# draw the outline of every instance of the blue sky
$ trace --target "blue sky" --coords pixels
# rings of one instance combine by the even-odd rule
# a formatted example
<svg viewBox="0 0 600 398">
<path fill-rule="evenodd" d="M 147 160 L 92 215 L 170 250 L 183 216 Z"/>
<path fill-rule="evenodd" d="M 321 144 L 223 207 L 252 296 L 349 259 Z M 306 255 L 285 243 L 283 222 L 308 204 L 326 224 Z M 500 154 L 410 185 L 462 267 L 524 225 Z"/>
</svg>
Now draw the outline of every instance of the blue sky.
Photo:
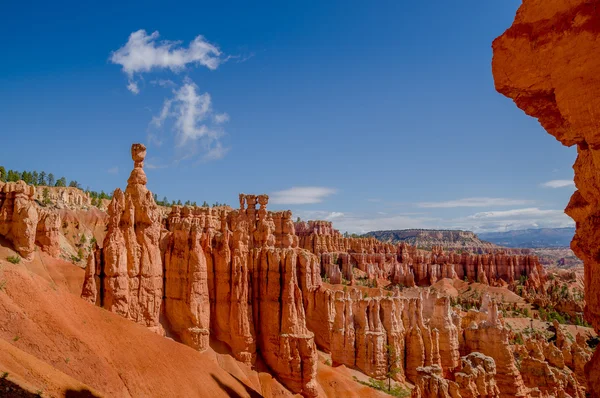
<svg viewBox="0 0 600 398">
<path fill-rule="evenodd" d="M 575 149 L 562 146 L 494 89 L 491 71 L 491 41 L 511 25 L 520 0 L 456 1 L 436 0 L 429 2 L 380 1 L 274 2 L 223 2 L 131 3 L 103 2 L 93 6 L 83 3 L 17 2 L 1 5 L 0 27 L 3 55 L 0 65 L 0 164 L 11 169 L 43 170 L 78 181 L 86 188 L 109 191 L 124 186 L 132 165 L 128 149 L 134 141 L 148 144 L 147 172 L 151 191 L 171 199 L 237 204 L 238 192 L 271 194 L 271 209 L 291 209 L 303 219 L 328 218 L 342 231 L 359 232 L 377 229 L 424 228 L 458 228 L 482 231 L 571 225 L 562 211 L 574 189 L 572 183 Z"/>
</svg>

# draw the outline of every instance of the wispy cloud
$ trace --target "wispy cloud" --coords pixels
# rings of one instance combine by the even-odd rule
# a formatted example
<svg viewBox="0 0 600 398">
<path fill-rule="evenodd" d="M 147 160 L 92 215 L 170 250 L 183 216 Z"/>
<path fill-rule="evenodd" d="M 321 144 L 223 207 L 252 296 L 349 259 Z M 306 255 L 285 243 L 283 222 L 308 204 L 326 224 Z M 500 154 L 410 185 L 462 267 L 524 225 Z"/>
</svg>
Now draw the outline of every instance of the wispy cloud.
<svg viewBox="0 0 600 398">
<path fill-rule="evenodd" d="M 224 60 L 222 53 L 216 45 L 210 43 L 201 35 L 197 36 L 187 47 L 182 47 L 180 41 L 157 41 L 160 32 L 156 31 L 149 35 L 143 29 L 131 33 L 126 44 L 111 54 L 110 61 L 115 64 L 121 65 L 123 71 L 128 77 L 128 89 L 135 94 L 139 93 L 139 87 L 135 79 L 136 74 L 147 72 L 159 69 L 168 69 L 174 72 L 179 72 L 190 64 L 203 66 L 214 71 Z"/>
<path fill-rule="evenodd" d="M 116 166 L 114 167 L 113 167 L 107 170 L 108 173 L 111 174 L 118 174 L 119 170 L 120 169 Z"/>
<path fill-rule="evenodd" d="M 342 212 L 335 212 L 335 211 L 330 213 L 325 217 L 327 220 L 331 220 L 340 218 L 344 216 L 344 213 Z"/>
<path fill-rule="evenodd" d="M 379 212 L 358 214 L 321 210 L 298 210 L 293 213 L 306 220 L 317 219 L 333 221 L 334 227 L 342 232 L 347 231 L 353 233 L 364 233 L 377 230 L 390 230 L 419 228 L 430 229 L 453 229 L 470 230 L 476 232 L 487 232 L 512 230 L 532 228 L 561 227 L 573 226 L 573 221 L 560 210 L 548 210 L 536 208 L 521 208 L 510 210 L 498 210 L 475 213 L 471 215 L 456 218 L 448 217 L 436 217 L 423 213 L 403 213 L 387 214 Z"/>
<path fill-rule="evenodd" d="M 157 164 L 153 162 L 148 162 L 148 160 L 145 164 L 145 168 L 153 170 L 156 169 L 163 169 L 168 167 L 168 165 L 158 164 Z"/>
<path fill-rule="evenodd" d="M 154 80 L 151 80 L 150 83 L 151 84 L 155 86 L 158 86 L 166 88 L 167 87 L 172 87 L 176 86 L 176 83 L 169 79 L 158 79 Z"/>
<path fill-rule="evenodd" d="M 552 180 L 541 184 L 542 187 L 549 188 L 555 188 L 574 187 L 574 184 L 575 185 L 573 180 Z"/>
<path fill-rule="evenodd" d="M 421 202 L 417 203 L 417 206 L 423 208 L 446 208 L 469 207 L 481 207 L 504 206 L 509 206 L 526 205 L 534 202 L 530 200 L 526 200 L 502 198 L 476 197 L 471 198 L 466 198 L 454 200 L 437 202 Z"/>
<path fill-rule="evenodd" d="M 137 82 L 131 80 L 128 82 L 127 89 L 135 95 L 139 94 L 140 91 Z"/>
<path fill-rule="evenodd" d="M 230 118 L 228 114 L 226 113 L 222 113 L 218 114 L 215 114 L 213 117 L 215 123 L 218 124 L 222 124 L 228 122 Z"/>
<path fill-rule="evenodd" d="M 336 193 L 335 189 L 324 187 L 292 187 L 292 188 L 285 190 L 274 192 L 270 194 L 270 202 L 274 204 L 309 204 L 320 203 L 327 197 Z"/>
<path fill-rule="evenodd" d="M 189 158 L 198 152 L 198 143 L 203 153 L 203 160 L 208 161 L 223 158 L 229 149 L 223 146 L 219 139 L 226 133 L 220 125 L 227 121 L 221 118 L 221 123 L 215 123 L 215 114 L 213 109 L 211 96 L 207 93 L 199 93 L 197 85 L 188 79 L 179 89 L 173 91 L 173 97 L 165 100 L 159 114 L 152 118 L 151 126 L 161 129 L 167 120 L 173 120 L 172 130 L 175 134 L 175 145 L 182 154 L 181 158 Z M 156 133 L 150 133 L 152 140 L 162 142 Z"/>
<path fill-rule="evenodd" d="M 473 219 L 508 218 L 512 217 L 533 218 L 561 215 L 565 213 L 561 210 L 542 210 L 538 208 L 523 208 L 521 209 L 516 209 L 501 211 L 493 211 L 481 212 L 468 216 L 468 218 Z"/>
</svg>

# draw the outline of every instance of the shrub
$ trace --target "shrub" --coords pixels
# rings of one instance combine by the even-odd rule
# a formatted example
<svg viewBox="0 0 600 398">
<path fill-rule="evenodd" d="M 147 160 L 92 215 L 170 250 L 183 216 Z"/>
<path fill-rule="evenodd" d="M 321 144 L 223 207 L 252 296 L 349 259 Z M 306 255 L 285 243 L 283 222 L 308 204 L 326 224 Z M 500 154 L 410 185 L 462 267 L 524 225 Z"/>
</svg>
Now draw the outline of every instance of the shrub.
<svg viewBox="0 0 600 398">
<path fill-rule="evenodd" d="M 515 343 L 519 345 L 523 345 L 524 343 L 523 339 L 521 334 L 520 333 L 515 336 Z"/>
<path fill-rule="evenodd" d="M 21 260 L 22 259 L 18 256 L 9 256 L 5 259 L 9 262 L 13 264 L 19 264 Z"/>
<path fill-rule="evenodd" d="M 330 359 L 328 359 L 325 361 L 325 365 L 330 366 L 332 366 L 332 363 Z"/>
<path fill-rule="evenodd" d="M 354 381 L 367 386 L 383 392 L 395 397 L 401 398 L 410 397 L 410 392 L 406 390 L 399 386 L 392 386 L 389 390 L 385 380 L 376 380 L 370 377 L 368 382 L 361 381 L 355 376 L 353 376 Z"/>
</svg>

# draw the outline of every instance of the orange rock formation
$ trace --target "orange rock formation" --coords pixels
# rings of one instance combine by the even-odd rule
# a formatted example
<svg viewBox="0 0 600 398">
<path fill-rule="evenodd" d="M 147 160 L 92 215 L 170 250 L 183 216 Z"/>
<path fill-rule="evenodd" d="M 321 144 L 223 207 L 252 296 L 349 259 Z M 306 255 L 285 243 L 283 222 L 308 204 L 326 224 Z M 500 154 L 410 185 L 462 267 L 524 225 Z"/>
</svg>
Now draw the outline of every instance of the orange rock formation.
<svg viewBox="0 0 600 398">
<path fill-rule="evenodd" d="M 536 117 L 546 130 L 565 146 L 577 145 L 578 155 L 574 165 L 576 189 L 565 212 L 576 221 L 576 233 L 570 247 L 584 261 L 585 273 L 586 319 L 600 332 L 600 261 L 598 256 L 600 200 L 600 163 L 598 159 L 600 151 L 600 118 L 597 111 L 600 107 L 600 84 L 598 75 L 600 60 L 596 55 L 600 49 L 600 16 L 598 12 L 599 2 L 583 0 L 524 0 L 518 11 L 513 25 L 501 36 L 494 41 L 493 73 L 497 90 L 508 97 L 512 98 L 517 106 L 530 116 Z M 600 396 L 600 351 L 597 351 L 587 367 L 589 389 L 594 396 Z"/>
<path fill-rule="evenodd" d="M 510 340 L 511 333 L 504 325 L 495 303 L 485 298 L 480 311 L 469 311 L 461 320 L 461 311 L 451 307 L 449 298 L 428 289 L 412 289 L 410 293 L 401 295 L 397 287 L 390 291 L 362 286 L 341 286 L 345 279 L 351 283 L 356 267 L 376 281 L 380 278 L 396 279 L 411 277 L 415 284 L 429 285 L 442 278 L 467 278 L 485 283 L 515 279 L 528 274 L 532 290 L 541 285 L 544 275 L 535 257 L 526 255 L 445 253 L 439 247 L 428 253 L 403 244 L 397 246 L 380 242 L 372 238 L 343 238 L 328 222 L 292 223 L 291 212 L 271 212 L 267 210 L 268 195 L 240 195 L 240 209 L 234 210 L 228 207 L 174 207 L 164 220 L 147 188 L 143 165 L 145 148 L 137 143 L 131 150 L 135 165 L 124 193 L 117 189 L 109 208 L 108 230 L 102 249 L 91 250 L 82 295 L 89 301 L 143 325 L 160 334 L 167 332 L 199 351 L 208 349 L 211 337 L 227 344 L 237 360 L 252 366 L 260 358 L 291 391 L 307 396 L 317 396 L 317 348 L 329 353 L 333 364 L 357 369 L 371 377 L 384 379 L 392 368 L 396 370 L 394 378 L 400 382 L 409 381 L 415 384 L 418 396 L 475 396 L 483 392 L 491 397 L 527 396 L 532 379 L 518 370 Z M 561 346 L 546 347 L 547 354 L 539 360 L 552 371 L 561 367 L 575 374 L 589 351 L 568 347 L 562 338 Z M 576 376 L 552 381 L 554 390 L 576 392 L 581 388 Z M 321 276 L 326 275 L 331 283 L 323 283 Z"/>
<path fill-rule="evenodd" d="M 35 249 L 35 244 L 37 227 L 39 216 L 33 200 L 35 189 L 33 186 L 29 186 L 22 181 L 14 183 L 11 182 L 7 183 L 0 182 L 0 234 L 11 241 L 16 251 L 24 258 L 28 260 L 32 260 Z"/>
<path fill-rule="evenodd" d="M 354 278 L 351 268 L 355 267 L 367 273 L 370 279 L 383 278 L 407 286 L 429 286 L 443 278 L 457 278 L 485 284 L 496 285 L 518 281 L 522 277 L 527 277 L 526 287 L 536 290 L 541 289 L 546 277 L 545 272 L 537 257 L 532 255 L 508 254 L 502 250 L 496 250 L 488 254 L 476 254 L 451 252 L 447 253 L 440 247 L 433 247 L 432 252 L 424 251 L 403 243 L 397 245 L 381 242 L 373 238 L 347 238 L 333 228 L 332 223 L 327 221 L 296 222 L 296 228 L 299 238 L 299 245 L 319 256 L 326 275 L 332 283 L 341 283 L 343 278 L 350 281 Z"/>
</svg>

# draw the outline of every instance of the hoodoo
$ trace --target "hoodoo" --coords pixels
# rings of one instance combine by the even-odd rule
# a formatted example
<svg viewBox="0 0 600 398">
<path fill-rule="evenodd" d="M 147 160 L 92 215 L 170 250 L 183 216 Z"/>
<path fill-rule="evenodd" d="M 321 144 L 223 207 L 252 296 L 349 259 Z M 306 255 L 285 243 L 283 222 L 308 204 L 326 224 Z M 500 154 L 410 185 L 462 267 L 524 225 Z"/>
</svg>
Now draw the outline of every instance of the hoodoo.
<svg viewBox="0 0 600 398">
<path fill-rule="evenodd" d="M 271 212 L 267 208 L 269 196 L 239 194 L 240 208 L 172 206 L 167 218 L 163 217 L 146 185 L 143 163 L 145 152 L 143 145 L 135 144 L 132 148 L 134 167 L 124 193 L 117 189 L 109 206 L 108 231 L 102 247 L 91 252 L 82 295 L 85 299 L 143 325 L 160 334 L 168 333 L 194 349 L 202 351 L 209 347 L 211 338 L 227 344 L 236 359 L 253 367 L 260 358 L 284 385 L 294 392 L 317 397 L 317 348 L 331 354 L 332 365 L 347 365 L 377 379 L 392 377 L 397 381 L 414 383 L 414 396 L 430 396 L 440 388 L 452 396 L 476 396 L 474 391 L 487 391 L 488 396 L 527 396 L 531 388 L 536 388 L 536 379 L 517 368 L 511 343 L 513 334 L 503 321 L 496 302 L 485 296 L 478 311 L 472 310 L 464 314 L 452 306 L 449 297 L 428 288 L 443 279 L 459 283 L 476 282 L 482 285 L 507 286 L 525 277 L 524 288 L 533 293 L 542 292 L 547 276 L 535 256 L 501 253 L 478 254 L 446 252 L 439 246 L 427 252 L 403 243 L 396 245 L 380 242 L 373 238 L 345 238 L 326 221 L 293 222 L 290 211 Z M 578 373 L 577 361 L 563 359 L 573 357 L 570 347 L 563 353 L 553 344 L 548 359 L 540 359 L 543 366 L 558 357 L 567 376 Z M 569 376 L 568 383 L 556 380 L 552 388 L 581 396 L 581 389 L 575 377 Z M 376 286 L 390 283 L 387 291 Z M 401 294 L 399 286 L 411 289 Z"/>
</svg>

